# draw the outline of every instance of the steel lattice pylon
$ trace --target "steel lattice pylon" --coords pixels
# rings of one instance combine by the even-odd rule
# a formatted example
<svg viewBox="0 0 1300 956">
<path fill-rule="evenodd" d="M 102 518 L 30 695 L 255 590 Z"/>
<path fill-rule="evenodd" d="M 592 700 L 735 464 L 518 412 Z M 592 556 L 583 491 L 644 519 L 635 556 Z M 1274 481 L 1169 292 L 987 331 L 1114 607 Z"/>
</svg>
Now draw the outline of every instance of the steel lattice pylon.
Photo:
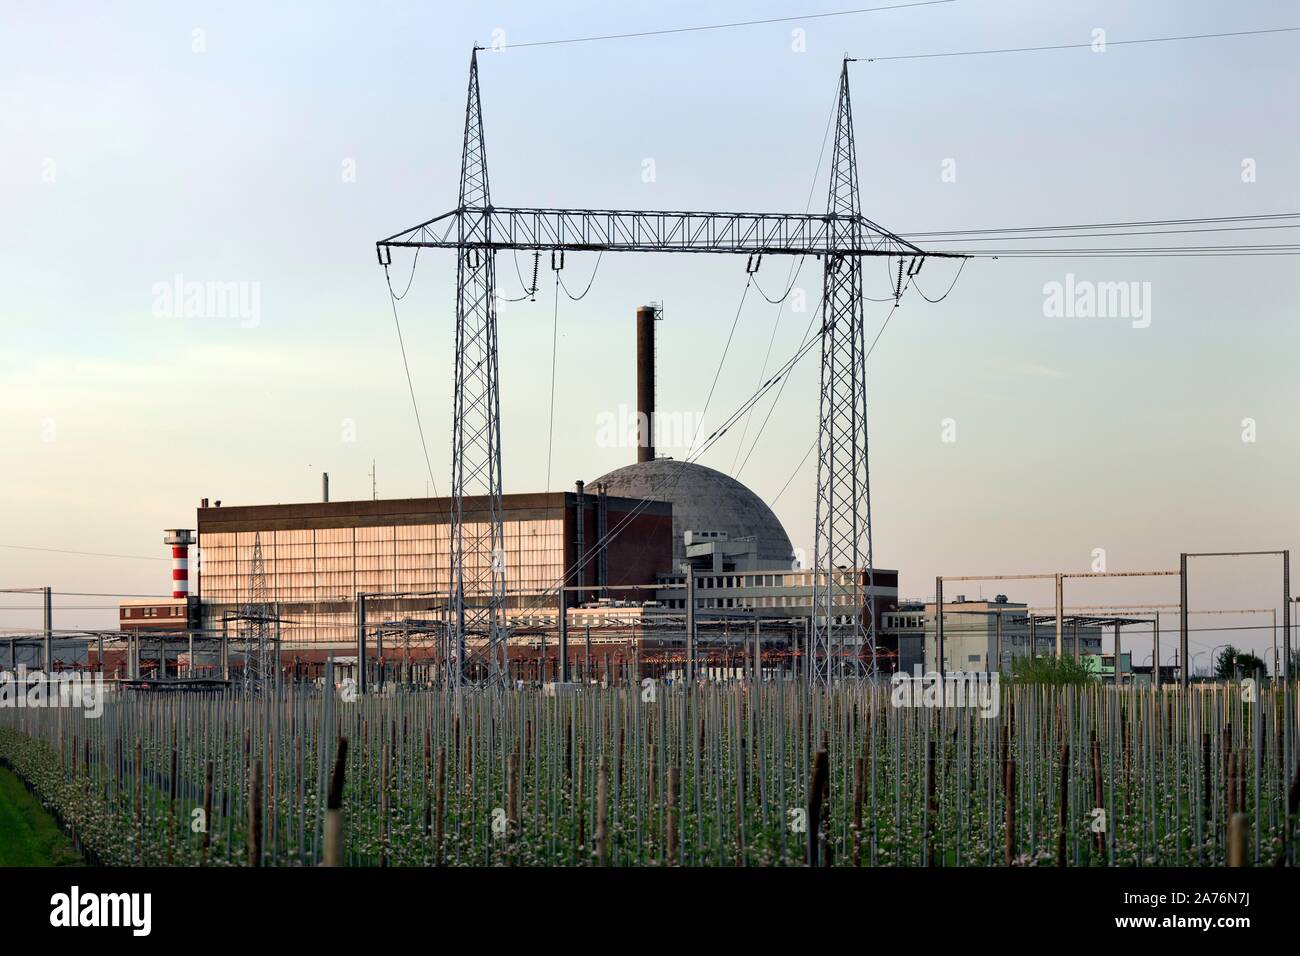
<svg viewBox="0 0 1300 956">
<path fill-rule="evenodd" d="M 494 261 L 495 251 L 473 245 L 490 241 L 491 219 L 458 216 L 458 247 L 450 540 L 451 602 L 461 677 L 471 673 L 475 657 L 485 665 L 484 678 L 494 682 L 505 681 L 508 635 L 505 617 L 505 585 L 502 518 L 499 393 Z M 491 207 L 479 91 L 476 50 L 471 57 L 458 207 Z M 467 522 L 465 513 L 466 497 L 476 497 L 479 513 Z"/>
<path fill-rule="evenodd" d="M 272 617 L 272 610 L 269 603 L 261 539 L 259 531 L 255 536 L 248 581 L 247 601 L 240 616 L 243 620 L 245 652 L 244 682 L 246 687 L 256 687 L 273 674 L 272 651 L 269 630 Z"/>
<path fill-rule="evenodd" d="M 862 577 L 873 583 L 868 466 L 865 367 L 865 334 L 862 295 L 862 259 L 855 255 L 830 255 L 825 261 L 823 287 L 823 328 L 819 404 L 819 424 L 812 632 L 808 673 L 813 683 L 829 684 L 838 672 L 846 676 L 875 676 L 875 616 Z M 847 63 L 842 68 L 836 115 L 827 212 L 847 218 L 836 226 L 847 234 L 839 237 L 845 246 L 856 245 L 860 204 Z M 867 607 L 865 624 L 860 612 Z"/>
<path fill-rule="evenodd" d="M 810 679 L 829 684 L 835 669 L 831 653 L 852 652 L 848 667 L 858 674 L 875 673 L 875 614 L 864 625 L 860 613 L 870 600 L 862 579 L 872 580 L 861 261 L 863 257 L 966 258 L 958 254 L 928 253 L 860 215 L 847 65 L 841 70 L 828 212 L 811 214 L 492 207 L 484 146 L 476 48 L 471 58 L 458 207 L 376 243 L 379 262 L 387 269 L 394 248 L 437 248 L 457 251 L 456 359 L 452 461 L 450 628 L 454 637 L 460 674 L 501 682 L 507 675 L 507 647 L 494 254 L 499 250 L 705 253 L 818 256 L 825 264 L 814 596 L 814 611 L 824 608 L 822 621 L 814 614 Z M 840 566 L 851 572 L 838 581 L 830 572 Z"/>
</svg>

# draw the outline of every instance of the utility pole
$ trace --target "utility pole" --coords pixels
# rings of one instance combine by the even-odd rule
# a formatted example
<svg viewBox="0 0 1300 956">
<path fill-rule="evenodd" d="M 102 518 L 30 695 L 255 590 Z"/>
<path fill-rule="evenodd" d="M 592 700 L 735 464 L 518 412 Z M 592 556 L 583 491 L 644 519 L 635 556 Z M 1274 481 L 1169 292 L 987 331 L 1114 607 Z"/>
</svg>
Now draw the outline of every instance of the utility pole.
<svg viewBox="0 0 1300 956">
<path fill-rule="evenodd" d="M 1153 684 L 1158 689 L 1161 683 L 1160 666 L 1160 627 L 1159 612 L 1157 611 L 1153 618 L 1153 670 L 1152 674 Z"/>
<path fill-rule="evenodd" d="M 696 662 L 696 630 L 695 587 L 694 568 L 688 566 L 686 573 L 686 670 L 685 676 L 688 686 L 693 685 L 695 680 Z"/>
<path fill-rule="evenodd" d="M 1177 660 L 1179 668 L 1179 682 L 1181 687 L 1186 689 L 1189 683 L 1188 650 L 1189 629 L 1188 624 L 1188 582 L 1187 578 L 1188 564 L 1188 553 L 1181 553 L 1179 571 L 1180 599 L 1179 605 L 1180 625 L 1180 636 Z"/>
<path fill-rule="evenodd" d="M 1063 576 L 1060 572 L 1055 577 L 1055 598 L 1056 602 L 1055 613 L 1055 655 L 1059 662 L 1063 655 L 1063 634 L 1064 630 L 1063 615 Z"/>
<path fill-rule="evenodd" d="M 362 592 L 356 592 L 355 599 L 355 621 L 357 656 L 357 692 L 363 696 L 367 691 L 366 662 L 367 647 L 366 636 L 366 611 L 365 607 L 366 595 Z"/>
<path fill-rule="evenodd" d="M 943 577 L 936 577 L 936 670 L 942 680 L 944 672 L 944 648 Z"/>
<path fill-rule="evenodd" d="M 567 616 L 567 609 L 565 605 L 565 593 L 562 586 L 558 591 L 558 622 L 560 662 L 559 669 L 559 682 L 564 683 L 569 682 L 569 654 Z"/>
<path fill-rule="evenodd" d="M 42 589 L 43 597 L 43 619 L 44 641 L 43 664 L 47 683 L 53 673 L 54 667 L 52 643 L 53 639 L 52 604 L 52 589 L 49 585 Z"/>
</svg>

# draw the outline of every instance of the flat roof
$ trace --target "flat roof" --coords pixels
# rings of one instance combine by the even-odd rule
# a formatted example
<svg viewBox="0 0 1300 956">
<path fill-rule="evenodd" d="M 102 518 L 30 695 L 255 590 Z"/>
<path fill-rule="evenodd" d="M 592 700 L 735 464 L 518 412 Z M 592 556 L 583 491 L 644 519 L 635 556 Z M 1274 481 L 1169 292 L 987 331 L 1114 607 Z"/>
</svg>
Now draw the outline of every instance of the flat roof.
<svg viewBox="0 0 1300 956">
<path fill-rule="evenodd" d="M 451 497 L 380 499 L 260 505 L 244 505 L 198 508 L 197 513 L 198 531 L 204 533 L 421 524 L 448 522 L 452 503 Z M 577 495 L 570 491 L 506 494 L 501 497 L 504 516 L 516 520 L 560 517 L 566 507 L 576 503 Z M 671 503 L 609 496 L 606 504 L 615 511 L 626 512 L 639 508 L 646 515 L 671 516 Z M 485 496 L 467 496 L 462 499 L 461 510 L 465 520 L 485 520 L 489 512 L 489 498 Z M 594 492 L 584 494 L 584 501 L 594 508 L 597 496 Z"/>
</svg>

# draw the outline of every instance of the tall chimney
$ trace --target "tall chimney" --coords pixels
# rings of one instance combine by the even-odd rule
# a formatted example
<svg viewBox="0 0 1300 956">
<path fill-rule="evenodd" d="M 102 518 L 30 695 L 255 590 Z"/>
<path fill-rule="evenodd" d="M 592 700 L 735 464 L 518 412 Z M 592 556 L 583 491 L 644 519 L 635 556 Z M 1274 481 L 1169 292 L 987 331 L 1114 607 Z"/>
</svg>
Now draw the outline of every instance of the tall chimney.
<svg viewBox="0 0 1300 956">
<path fill-rule="evenodd" d="M 322 502 L 329 503 L 329 476 L 327 472 L 322 472 Z"/>
<path fill-rule="evenodd" d="M 657 308 L 651 304 L 637 308 L 637 391 L 638 413 L 638 462 L 646 462 L 655 460 L 653 431 L 655 412 L 655 325 Z"/>
<path fill-rule="evenodd" d="M 184 598 L 188 596 L 188 547 L 195 542 L 193 529 L 170 529 L 165 531 L 164 543 L 172 546 L 172 598 Z"/>
</svg>

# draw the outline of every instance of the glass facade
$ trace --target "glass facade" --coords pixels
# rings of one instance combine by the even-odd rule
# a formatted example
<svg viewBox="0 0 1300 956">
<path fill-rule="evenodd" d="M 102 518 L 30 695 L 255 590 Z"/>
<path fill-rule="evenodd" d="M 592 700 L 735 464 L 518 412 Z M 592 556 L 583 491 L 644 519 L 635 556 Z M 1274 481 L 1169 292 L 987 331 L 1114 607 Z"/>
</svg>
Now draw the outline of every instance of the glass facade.
<svg viewBox="0 0 1300 956">
<path fill-rule="evenodd" d="M 255 540 L 260 533 L 268 603 L 280 605 L 282 640 L 286 643 L 349 643 L 355 639 L 354 602 L 356 592 L 447 592 L 450 587 L 450 543 L 447 523 L 277 529 L 200 533 L 201 592 L 206 626 L 219 629 L 225 611 L 236 611 L 248 601 Z M 565 573 L 563 511 L 557 511 L 554 517 L 513 520 L 508 517 L 503 521 L 505 572 L 508 603 L 529 603 L 530 597 L 509 595 L 533 592 L 553 586 Z M 465 538 L 486 533 L 486 527 L 466 523 Z M 467 582 L 477 579 L 471 568 L 466 575 Z"/>
</svg>

